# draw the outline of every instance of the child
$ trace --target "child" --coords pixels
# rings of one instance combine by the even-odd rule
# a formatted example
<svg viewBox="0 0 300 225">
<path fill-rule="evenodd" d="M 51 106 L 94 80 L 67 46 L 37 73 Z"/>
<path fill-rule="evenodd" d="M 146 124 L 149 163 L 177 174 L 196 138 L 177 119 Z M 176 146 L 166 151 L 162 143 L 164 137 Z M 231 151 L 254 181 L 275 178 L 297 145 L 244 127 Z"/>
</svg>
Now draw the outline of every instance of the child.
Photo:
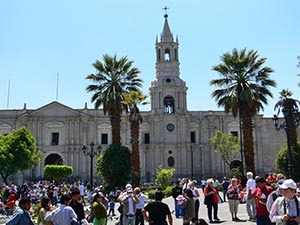
<svg viewBox="0 0 300 225">
<path fill-rule="evenodd" d="M 111 198 L 109 204 L 109 211 L 108 215 L 109 217 L 112 212 L 112 216 L 115 216 L 115 198 Z"/>
</svg>

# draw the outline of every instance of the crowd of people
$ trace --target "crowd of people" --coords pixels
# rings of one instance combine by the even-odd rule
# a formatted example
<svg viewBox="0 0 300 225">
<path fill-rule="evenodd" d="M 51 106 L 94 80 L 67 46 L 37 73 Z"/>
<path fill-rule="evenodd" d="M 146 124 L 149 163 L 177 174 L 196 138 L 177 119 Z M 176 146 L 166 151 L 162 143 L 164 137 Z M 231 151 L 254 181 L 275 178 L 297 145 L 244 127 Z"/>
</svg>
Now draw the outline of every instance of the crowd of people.
<svg viewBox="0 0 300 225">
<path fill-rule="evenodd" d="M 122 189 L 117 189 L 107 193 L 102 185 L 90 191 L 81 182 L 76 182 L 71 185 L 64 183 L 58 186 L 46 181 L 42 182 L 31 182 L 20 186 L 14 185 L 4 187 L 0 200 L 0 206 L 5 207 L 15 207 L 14 212 L 7 221 L 6 225 L 71 225 L 87 224 L 100 225 L 106 225 L 108 218 L 116 217 L 116 210 L 119 212 L 118 225 L 144 225 L 145 221 L 151 225 L 166 224 L 173 225 L 172 211 L 167 204 L 162 202 L 163 194 L 160 190 L 155 191 L 154 202 L 148 202 L 148 196 L 143 193 L 140 187 L 133 187 L 129 183 Z M 300 206 L 297 195 L 300 187 L 291 179 L 286 179 L 283 174 L 271 174 L 266 177 L 254 176 L 252 172 L 247 172 L 245 181 L 235 177 L 228 179 L 224 177 L 220 183 L 216 177 L 201 180 L 200 185 L 197 185 L 197 181 L 186 178 L 176 181 L 172 190 L 172 196 L 174 200 L 174 213 L 176 218 L 182 218 L 182 225 L 195 224 L 207 224 L 203 215 L 199 215 L 200 198 L 202 194 L 207 211 L 207 218 L 209 223 L 221 223 L 218 213 L 218 203 L 223 202 L 228 202 L 228 209 L 234 222 L 244 221 L 237 216 L 240 203 L 244 203 L 249 217 L 247 220 L 254 222 L 258 225 L 269 225 L 273 224 L 284 225 L 295 225 L 300 223 Z M 32 203 L 37 205 L 34 215 L 30 214 Z M 115 202 L 119 203 L 117 209 Z M 14 206 L 18 203 L 19 208 Z"/>
</svg>

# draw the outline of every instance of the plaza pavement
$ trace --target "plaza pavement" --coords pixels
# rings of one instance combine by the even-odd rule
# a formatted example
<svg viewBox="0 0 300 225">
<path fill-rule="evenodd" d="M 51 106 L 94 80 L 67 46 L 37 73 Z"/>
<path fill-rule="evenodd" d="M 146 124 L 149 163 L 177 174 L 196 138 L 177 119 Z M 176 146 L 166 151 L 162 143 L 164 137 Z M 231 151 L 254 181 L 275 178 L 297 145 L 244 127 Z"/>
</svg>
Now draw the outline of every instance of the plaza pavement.
<svg viewBox="0 0 300 225">
<path fill-rule="evenodd" d="M 239 206 L 238 213 L 237 217 L 243 221 L 237 222 L 232 221 L 231 214 L 229 211 L 229 207 L 228 202 L 225 202 L 223 203 L 218 204 L 218 216 L 220 220 L 219 224 L 226 225 L 257 225 L 255 224 L 257 223 L 248 221 L 248 217 L 246 209 L 246 204 L 240 204 Z M 200 204 L 199 217 L 204 219 L 208 222 L 207 212 L 207 208 L 206 207 L 203 203 L 204 199 L 203 194 L 200 190 Z M 173 211 L 174 207 L 174 201 L 172 197 L 168 197 L 162 201 L 169 205 L 170 210 Z M 182 218 L 176 218 L 174 214 L 175 213 L 172 213 L 173 219 L 173 224 L 176 225 L 182 225 L 183 223 Z M 117 221 L 114 217 L 112 220 L 108 218 L 108 225 L 114 225 Z M 220 195 L 223 196 L 223 193 L 220 192 Z M 116 209 L 118 206 L 118 204 L 116 204 Z M 145 225 L 149 224 L 145 222 Z M 212 224 L 216 224 L 218 223 L 214 223 Z"/>
<path fill-rule="evenodd" d="M 238 216 L 242 221 L 238 222 L 234 222 L 231 218 L 231 214 L 229 211 L 228 201 L 224 203 L 222 203 L 218 204 L 218 216 L 220 220 L 219 224 L 226 225 L 254 225 L 257 223 L 253 222 L 247 221 L 248 217 L 246 210 L 246 204 L 240 204 L 239 207 L 238 212 Z M 199 217 L 205 219 L 208 223 L 207 213 L 207 209 L 205 205 L 203 203 L 203 194 L 204 193 L 200 192 L 200 204 Z M 172 197 L 168 197 L 162 201 L 169 205 L 170 210 L 173 211 L 174 207 L 174 202 Z M 182 225 L 182 218 L 176 218 L 174 214 L 175 213 L 172 213 L 173 219 L 173 224 L 176 225 Z M 109 217 L 107 225 L 116 225 L 114 224 L 118 221 L 115 217 L 111 219 Z M 0 218 L 0 225 L 5 225 L 5 220 L 7 219 Z M 116 211 L 116 217 L 119 217 L 117 210 Z M 118 208 L 118 202 L 116 205 L 116 209 Z M 223 196 L 221 192 L 220 191 L 221 196 Z M 146 221 L 144 225 L 147 225 Z"/>
</svg>

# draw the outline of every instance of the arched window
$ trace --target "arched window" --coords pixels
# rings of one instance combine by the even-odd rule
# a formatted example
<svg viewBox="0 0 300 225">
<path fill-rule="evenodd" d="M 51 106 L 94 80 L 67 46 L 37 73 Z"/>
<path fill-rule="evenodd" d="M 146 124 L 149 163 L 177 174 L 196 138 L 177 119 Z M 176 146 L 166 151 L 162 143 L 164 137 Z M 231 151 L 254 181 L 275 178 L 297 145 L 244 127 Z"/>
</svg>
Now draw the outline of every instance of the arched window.
<svg viewBox="0 0 300 225">
<path fill-rule="evenodd" d="M 161 59 L 161 49 L 158 49 L 157 54 L 157 60 L 160 61 Z"/>
<path fill-rule="evenodd" d="M 50 154 L 50 155 L 46 157 L 45 161 L 45 165 L 63 165 L 63 161 L 60 155 L 56 154 Z"/>
<path fill-rule="evenodd" d="M 174 102 L 175 102 L 173 97 L 171 96 L 166 96 L 164 99 L 164 113 L 167 114 L 174 114 L 175 112 L 175 107 Z"/>
<path fill-rule="evenodd" d="M 178 53 L 177 49 L 174 49 L 175 56 L 175 60 L 178 61 Z"/>
<path fill-rule="evenodd" d="M 171 60 L 170 50 L 168 49 L 165 50 L 164 58 L 166 62 L 172 61 Z"/>
<path fill-rule="evenodd" d="M 175 161 L 174 157 L 171 156 L 167 158 L 169 159 L 167 160 L 168 164 L 169 167 L 173 167 L 175 163 Z"/>
</svg>

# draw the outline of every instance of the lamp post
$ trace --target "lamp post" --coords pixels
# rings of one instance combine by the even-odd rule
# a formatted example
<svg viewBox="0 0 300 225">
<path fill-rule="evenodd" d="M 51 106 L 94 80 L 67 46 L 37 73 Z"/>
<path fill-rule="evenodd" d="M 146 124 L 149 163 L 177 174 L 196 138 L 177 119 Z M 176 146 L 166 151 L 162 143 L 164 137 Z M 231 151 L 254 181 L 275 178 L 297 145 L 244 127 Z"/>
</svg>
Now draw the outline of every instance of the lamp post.
<svg viewBox="0 0 300 225">
<path fill-rule="evenodd" d="M 90 143 L 90 147 L 89 151 L 88 149 L 89 148 L 84 145 L 82 146 L 82 150 L 84 154 L 84 155 L 89 156 L 90 156 L 91 161 L 90 164 L 90 180 L 91 190 L 93 190 L 93 158 L 101 153 L 101 146 L 99 145 L 95 151 L 94 147 L 95 145 L 93 141 Z"/>
<path fill-rule="evenodd" d="M 289 178 L 293 178 L 293 167 L 291 151 L 290 134 L 290 129 L 298 127 L 300 123 L 300 114 L 297 110 L 287 109 L 282 109 L 282 112 L 284 116 L 284 120 L 280 125 L 279 123 L 279 119 L 277 115 L 274 115 L 273 122 L 274 120 L 274 125 L 276 129 L 277 130 L 284 129 L 286 133 L 287 140 L 288 154 L 288 166 Z M 291 120 L 288 118 L 292 118 Z M 288 116 L 291 115 L 291 117 Z"/>
</svg>

